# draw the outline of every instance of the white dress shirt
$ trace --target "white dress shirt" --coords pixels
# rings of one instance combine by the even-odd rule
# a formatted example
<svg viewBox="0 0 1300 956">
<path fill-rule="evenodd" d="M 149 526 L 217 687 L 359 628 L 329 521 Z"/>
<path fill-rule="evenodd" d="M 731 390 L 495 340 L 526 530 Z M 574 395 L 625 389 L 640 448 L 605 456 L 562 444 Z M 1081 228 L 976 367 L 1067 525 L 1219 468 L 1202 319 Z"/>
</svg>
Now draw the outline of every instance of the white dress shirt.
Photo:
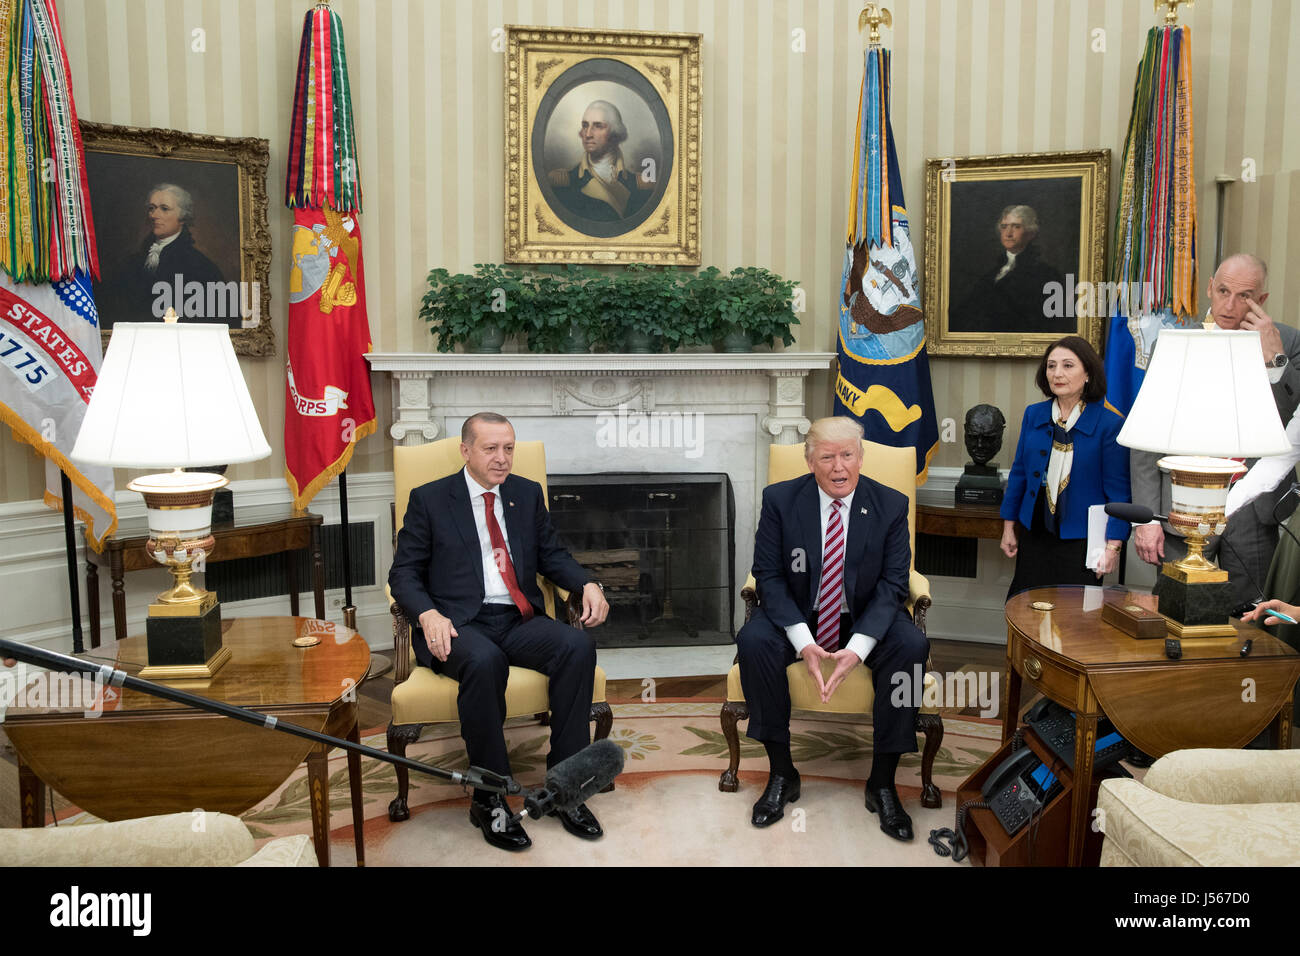
<svg viewBox="0 0 1300 956">
<path fill-rule="evenodd" d="M 164 239 L 153 242 L 148 250 L 146 262 L 146 267 L 148 271 L 153 272 L 158 268 L 161 251 L 179 237 L 181 231 L 179 231 Z"/>
<path fill-rule="evenodd" d="M 808 623 L 801 621 L 784 629 L 797 655 L 808 645 L 815 642 Z M 848 642 L 847 648 L 864 661 L 878 642 L 878 638 L 855 632 Z M 818 485 L 821 540 L 824 549 L 827 528 L 830 516 L 832 497 Z M 845 531 L 845 577 L 847 581 L 848 565 L 847 561 L 849 514 L 852 498 L 851 493 L 844 498 L 838 499 L 845 505 L 841 517 Z M 842 590 L 840 614 L 848 612 L 847 599 L 847 586 Z M 816 601 L 820 596 L 819 592 L 814 599 L 813 614 L 817 613 Z M 821 580 L 817 586 L 820 593 Z"/>
<path fill-rule="evenodd" d="M 462 468 L 469 493 L 471 507 L 479 540 L 485 590 L 484 603 L 515 606 L 496 561 L 490 534 L 487 525 L 483 495 L 489 491 L 495 494 L 493 511 L 509 552 L 509 543 L 499 485 L 485 489 L 470 474 L 467 468 Z"/>
<path fill-rule="evenodd" d="M 1241 479 L 1232 484 L 1228 494 L 1226 512 L 1228 516 L 1263 493 L 1272 491 L 1288 473 L 1294 479 L 1294 470 L 1300 459 L 1300 409 L 1298 409 L 1286 427 L 1286 434 L 1291 444 L 1290 450 L 1279 455 L 1260 458 Z"/>
</svg>

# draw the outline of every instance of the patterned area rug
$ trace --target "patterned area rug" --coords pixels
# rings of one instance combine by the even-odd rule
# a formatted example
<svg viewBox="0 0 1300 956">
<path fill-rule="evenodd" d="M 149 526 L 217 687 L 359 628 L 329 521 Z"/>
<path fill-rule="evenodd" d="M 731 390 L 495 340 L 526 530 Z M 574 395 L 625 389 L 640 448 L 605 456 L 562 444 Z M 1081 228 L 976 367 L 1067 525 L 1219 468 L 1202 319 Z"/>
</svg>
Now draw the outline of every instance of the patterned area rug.
<svg viewBox="0 0 1300 956">
<path fill-rule="evenodd" d="M 955 787 L 997 748 L 1001 729 L 996 721 L 945 717 L 945 738 L 934 765 L 935 782 L 944 792 L 944 806 L 937 811 L 920 808 L 920 754 L 907 755 L 901 760 L 896 783 L 918 837 L 912 844 L 901 844 L 880 833 L 877 820 L 863 808 L 862 788 L 871 762 L 871 726 L 826 715 L 796 717 L 792 724 L 792 751 L 803 780 L 801 801 L 787 809 L 786 819 L 761 832 L 749 825 L 749 813 L 767 777 L 763 747 L 743 737 L 739 793 L 719 793 L 716 780 L 727 763 L 727 748 L 718 719 L 720 703 L 696 700 L 613 705 L 615 718 L 610 738 L 625 748 L 626 766 L 614 792 L 600 795 L 588 802 L 607 832 L 604 839 L 590 843 L 571 838 L 553 818 L 525 823 L 535 844 L 528 852 L 511 854 L 489 848 L 468 821 L 466 795 L 460 787 L 412 772 L 409 821 L 391 824 L 386 807 L 396 792 L 395 769 L 387 763 L 362 759 L 367 865 L 773 865 L 950 865 L 924 842 L 931 828 L 953 826 Z M 309 797 L 305 767 L 243 818 L 258 839 L 310 831 Z M 527 787 L 542 782 L 549 730 L 531 719 L 509 723 L 506 733 L 514 775 Z M 354 864 L 346 756 L 336 750 L 329 763 L 333 865 Z M 468 766 L 463 744 L 455 724 L 432 727 L 407 755 L 431 766 L 454 770 Z M 383 731 L 363 735 L 363 743 L 385 749 Z"/>
</svg>

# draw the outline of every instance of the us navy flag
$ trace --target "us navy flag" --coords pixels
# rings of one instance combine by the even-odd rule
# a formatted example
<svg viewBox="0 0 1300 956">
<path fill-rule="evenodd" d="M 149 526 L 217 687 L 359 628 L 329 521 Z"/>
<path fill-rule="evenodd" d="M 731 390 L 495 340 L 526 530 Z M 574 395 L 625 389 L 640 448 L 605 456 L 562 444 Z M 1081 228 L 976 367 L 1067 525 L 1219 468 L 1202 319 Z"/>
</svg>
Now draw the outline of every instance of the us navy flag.
<svg viewBox="0 0 1300 956">
<path fill-rule="evenodd" d="M 890 53 L 874 47 L 867 49 L 858 120 L 845 253 L 839 290 L 839 373 L 835 385 L 835 414 L 852 415 L 862 423 L 868 440 L 884 444 L 915 447 L 917 484 L 925 482 L 929 460 L 939 446 L 921 305 L 919 276 L 910 236 L 889 114 Z"/>
</svg>

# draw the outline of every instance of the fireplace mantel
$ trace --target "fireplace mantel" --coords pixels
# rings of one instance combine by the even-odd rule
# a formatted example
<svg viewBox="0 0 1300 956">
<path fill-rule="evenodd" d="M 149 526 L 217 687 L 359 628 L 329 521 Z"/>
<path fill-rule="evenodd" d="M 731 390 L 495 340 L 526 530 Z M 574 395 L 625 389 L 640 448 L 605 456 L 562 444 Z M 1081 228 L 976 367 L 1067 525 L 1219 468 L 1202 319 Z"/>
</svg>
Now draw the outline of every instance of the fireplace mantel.
<svg viewBox="0 0 1300 956">
<path fill-rule="evenodd" d="M 501 404 L 501 383 L 494 382 L 489 389 L 463 387 L 475 379 L 548 380 L 549 401 L 538 402 L 537 381 L 528 383 L 532 398 L 513 414 L 594 415 L 624 406 L 636 412 L 673 411 L 722 412 L 730 406 L 751 406 L 757 399 L 768 406 L 759 424 L 771 442 L 788 443 L 799 442 L 810 424 L 805 415 L 804 379 L 812 371 L 827 369 L 836 354 L 805 352 L 748 353 L 562 354 L 507 353 L 491 355 L 451 353 L 371 353 L 366 356 L 373 369 L 390 373 L 393 417 L 390 436 L 403 445 L 421 444 L 446 436 L 446 421 L 489 407 L 511 415 Z M 696 383 L 682 383 L 681 393 L 670 396 L 655 387 L 659 379 L 684 377 L 723 380 L 714 388 L 699 388 Z M 754 385 L 762 386 L 763 395 L 755 394 Z"/>
</svg>

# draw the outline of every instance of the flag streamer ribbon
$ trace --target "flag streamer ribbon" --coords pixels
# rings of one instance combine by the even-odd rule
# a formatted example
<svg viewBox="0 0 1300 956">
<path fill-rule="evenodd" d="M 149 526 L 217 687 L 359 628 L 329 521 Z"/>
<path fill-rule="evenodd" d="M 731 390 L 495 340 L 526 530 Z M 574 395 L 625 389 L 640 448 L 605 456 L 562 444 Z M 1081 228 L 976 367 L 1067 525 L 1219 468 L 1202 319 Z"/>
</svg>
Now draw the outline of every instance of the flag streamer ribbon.
<svg viewBox="0 0 1300 956">
<path fill-rule="evenodd" d="M 360 212 L 362 201 L 341 19 L 331 8 L 318 6 L 305 15 L 292 114 L 286 186 L 286 207 L 319 209 L 328 206 L 339 212 Z"/>
<path fill-rule="evenodd" d="M 1196 203 L 1193 156 L 1190 32 L 1187 26 L 1154 28 L 1149 32 L 1135 82 L 1132 109 L 1122 159 L 1121 186 L 1113 236 L 1113 277 L 1122 289 L 1144 289 L 1140 301 L 1125 301 L 1127 313 L 1169 311 L 1180 318 L 1196 314 Z"/>
<path fill-rule="evenodd" d="M 99 272 L 80 133 L 71 91 L 70 73 L 56 11 L 51 0 L 0 0 L 0 68 L 3 72 L 4 106 L 0 111 L 0 139 L 5 153 L 0 165 L 0 267 L 17 282 L 70 281 L 78 272 L 98 278 Z"/>
</svg>

